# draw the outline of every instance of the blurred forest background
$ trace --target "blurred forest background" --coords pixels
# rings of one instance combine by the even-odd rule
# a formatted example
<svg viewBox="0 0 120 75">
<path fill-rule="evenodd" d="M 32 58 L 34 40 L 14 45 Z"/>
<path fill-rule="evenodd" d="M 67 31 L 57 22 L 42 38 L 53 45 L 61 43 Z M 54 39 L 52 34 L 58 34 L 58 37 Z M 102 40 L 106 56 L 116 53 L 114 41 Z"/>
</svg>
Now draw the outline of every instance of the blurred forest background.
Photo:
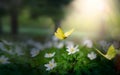
<svg viewBox="0 0 120 75">
<path fill-rule="evenodd" d="M 58 74 L 66 75 L 64 74 L 71 75 L 107 75 L 105 74 L 112 75 L 120 75 L 120 0 L 0 0 L 0 56 L 0 75 L 55 75 L 60 75 Z M 55 37 L 54 38 L 54 33 L 58 27 L 61 27 L 63 31 L 67 31 L 71 29 L 74 29 L 74 31 L 70 37 L 63 41 L 59 40 Z M 53 64 L 56 62 L 57 63 L 57 67 L 55 65 L 52 69 L 56 67 L 55 70 L 47 72 L 47 70 L 44 65 L 51 62 L 53 60 L 50 59 L 55 59 L 55 61 Z M 43 55 L 47 54 L 50 58 L 52 54 L 52 58 L 48 59 Z M 106 60 L 111 57 L 115 57 L 115 59 L 116 60 Z M 116 57 L 114 55 L 117 55 L 112 50 L 116 51 L 115 50 L 119 53 Z M 101 53 L 97 52 L 96 53 L 96 49 L 100 50 Z M 70 51 L 71 52 L 71 54 L 77 53 L 74 55 L 69 55 Z M 80 43 L 77 46 L 76 43 Z M 114 50 L 113 47 L 114 44 L 115 48 Z M 104 53 L 101 55 L 99 54 Z M 110 47 L 110 52 L 109 50 Z M 92 56 L 92 61 L 91 59 Z M 105 58 L 108 57 L 107 59 Z"/>
<path fill-rule="evenodd" d="M 52 33 L 53 35 L 53 33 L 60 24 L 60 22 L 64 15 L 64 7 L 69 4 L 72 0 L 59 0 L 61 1 L 55 0 L 0 0 L 0 35 L 6 34 L 15 35 L 15 36 L 18 35 L 22 34 L 29 35 L 29 34 L 32 35 L 43 36 L 47 36 Z"/>
<path fill-rule="evenodd" d="M 71 16 L 67 14 L 69 14 L 74 11 L 74 9 L 73 11 L 75 5 L 72 5 L 73 2 L 78 1 L 83 1 L 81 0 L 0 0 L 0 34 L 1 36 L 5 35 L 10 36 L 23 36 L 21 35 L 28 36 L 28 35 L 32 36 L 47 37 L 52 35 L 57 28 L 58 27 L 60 27 L 60 25 L 63 25 L 63 27 L 68 29 L 73 27 L 79 30 L 82 30 L 82 28 L 78 27 L 80 25 L 79 23 L 77 27 L 76 24 L 75 26 L 76 22 L 83 22 L 82 26 L 85 23 L 82 20 L 78 19 L 79 20 L 74 22 L 73 22 L 75 18 L 73 18 L 69 17 L 73 20 L 70 20 L 71 22 L 68 22 L 63 23 L 63 20 L 65 20 L 66 16 Z M 118 27 L 120 24 L 120 0 L 110 0 L 113 5 L 114 5 L 113 9 L 115 9 L 115 12 L 117 12 L 117 14 L 115 13 L 113 14 L 116 14 L 116 17 L 113 17 L 112 21 L 114 21 L 113 25 L 114 24 L 116 24 L 117 28 L 113 34 L 117 34 L 114 36 L 118 36 L 120 31 L 118 28 Z M 104 35 L 103 33 L 105 33 L 104 31 L 105 27 L 103 26 L 104 27 L 100 30 L 104 32 L 100 32 Z M 77 36 L 80 35 L 80 32 L 76 31 L 78 32 Z M 80 12 L 78 11 L 77 13 L 81 13 L 81 10 Z M 92 27 L 90 26 L 86 27 L 88 28 Z M 71 26 L 70 27 L 70 23 L 73 25 Z M 107 23 L 107 24 L 111 23 L 112 24 L 112 22 Z M 79 9 L 79 6 L 75 6 L 78 7 Z M 92 29 L 94 33 L 94 31 L 92 28 L 91 31 Z M 91 19 L 90 16 L 89 19 Z M 85 29 L 87 28 L 85 27 L 84 27 Z M 102 24 L 105 22 L 101 23 Z M 78 5 L 80 5 L 79 3 Z M 79 17 L 78 15 L 77 17 Z M 87 22 L 86 20 L 85 22 Z M 97 36 L 96 34 L 95 36 Z M 84 7 L 83 8 L 84 10 Z M 89 33 L 89 30 L 88 31 Z"/>
</svg>

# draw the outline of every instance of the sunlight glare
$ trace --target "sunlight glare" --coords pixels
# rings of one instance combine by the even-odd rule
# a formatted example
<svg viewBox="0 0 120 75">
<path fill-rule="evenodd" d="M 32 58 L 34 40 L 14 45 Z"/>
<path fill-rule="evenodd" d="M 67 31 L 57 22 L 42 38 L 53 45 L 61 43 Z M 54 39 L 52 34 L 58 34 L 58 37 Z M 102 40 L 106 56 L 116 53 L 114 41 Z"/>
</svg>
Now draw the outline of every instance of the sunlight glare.
<svg viewBox="0 0 120 75">
<path fill-rule="evenodd" d="M 75 35 L 77 36 L 81 35 L 79 36 L 88 37 L 97 37 L 102 36 L 108 34 L 105 32 L 109 32 L 110 27 L 113 28 L 109 25 L 111 25 L 114 20 L 112 17 L 114 17 L 115 11 L 109 0 L 74 0 L 70 5 L 71 14 L 70 12 L 69 14 L 65 19 L 62 24 L 64 28 L 68 29 L 71 28 L 75 28 L 76 30 Z M 109 23 L 110 21 L 111 23 L 111 24 Z"/>
</svg>

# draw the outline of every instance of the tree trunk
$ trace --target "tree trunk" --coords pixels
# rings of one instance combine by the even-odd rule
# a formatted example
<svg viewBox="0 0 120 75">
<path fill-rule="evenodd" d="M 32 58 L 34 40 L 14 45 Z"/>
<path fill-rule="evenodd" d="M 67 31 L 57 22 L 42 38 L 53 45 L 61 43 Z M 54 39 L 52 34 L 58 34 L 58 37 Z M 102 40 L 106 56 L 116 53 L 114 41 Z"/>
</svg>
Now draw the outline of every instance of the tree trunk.
<svg viewBox="0 0 120 75">
<path fill-rule="evenodd" d="M 11 32 L 13 35 L 17 35 L 18 33 L 18 13 L 16 9 L 14 10 L 12 10 L 10 16 L 11 14 Z"/>
<path fill-rule="evenodd" d="M 11 8 L 10 12 L 11 20 L 11 32 L 13 35 L 17 35 L 18 33 L 18 27 L 19 29 L 18 24 L 19 24 L 18 21 L 18 11 L 20 7 L 21 0 L 11 0 Z"/>
<path fill-rule="evenodd" d="M 3 29 L 2 22 L 2 17 L 0 17 L 0 35 L 4 34 L 3 33 Z"/>
</svg>

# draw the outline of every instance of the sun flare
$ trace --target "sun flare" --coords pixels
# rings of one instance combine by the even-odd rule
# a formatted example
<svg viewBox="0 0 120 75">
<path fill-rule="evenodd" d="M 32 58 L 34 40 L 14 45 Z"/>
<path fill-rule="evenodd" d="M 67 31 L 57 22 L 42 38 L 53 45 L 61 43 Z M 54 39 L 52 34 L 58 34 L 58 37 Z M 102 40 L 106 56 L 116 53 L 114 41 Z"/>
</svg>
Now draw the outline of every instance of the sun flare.
<svg viewBox="0 0 120 75">
<path fill-rule="evenodd" d="M 113 24 L 115 25 L 115 19 L 112 18 L 115 18 L 115 14 L 116 12 L 113 6 L 114 6 L 114 3 L 111 3 L 110 0 L 76 0 L 74 1 L 70 4 L 71 12 L 65 19 L 63 22 L 63 26 L 64 28 L 68 28 L 69 30 L 69 26 L 71 28 L 75 28 L 76 30 L 76 34 L 74 35 L 78 36 L 81 35 L 79 36 L 88 37 L 98 37 L 104 35 L 105 35 L 109 32 L 111 28 L 114 28 L 110 25 Z"/>
</svg>

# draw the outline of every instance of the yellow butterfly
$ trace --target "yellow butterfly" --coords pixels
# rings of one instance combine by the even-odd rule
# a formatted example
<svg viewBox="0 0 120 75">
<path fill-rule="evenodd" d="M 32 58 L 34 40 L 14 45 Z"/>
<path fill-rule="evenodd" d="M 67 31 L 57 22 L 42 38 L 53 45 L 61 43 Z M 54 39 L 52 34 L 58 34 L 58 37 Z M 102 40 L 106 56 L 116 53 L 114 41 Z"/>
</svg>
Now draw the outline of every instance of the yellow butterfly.
<svg viewBox="0 0 120 75">
<path fill-rule="evenodd" d="M 70 31 L 64 33 L 61 28 L 58 28 L 56 32 L 55 31 L 55 35 L 57 38 L 62 40 L 68 37 L 74 30 L 75 29 L 71 29 Z"/>
<path fill-rule="evenodd" d="M 108 49 L 107 53 L 105 54 L 104 54 L 98 50 L 96 49 L 98 53 L 99 53 L 103 56 L 109 60 L 113 59 L 115 57 L 117 53 L 113 45 L 111 45 Z"/>
</svg>

